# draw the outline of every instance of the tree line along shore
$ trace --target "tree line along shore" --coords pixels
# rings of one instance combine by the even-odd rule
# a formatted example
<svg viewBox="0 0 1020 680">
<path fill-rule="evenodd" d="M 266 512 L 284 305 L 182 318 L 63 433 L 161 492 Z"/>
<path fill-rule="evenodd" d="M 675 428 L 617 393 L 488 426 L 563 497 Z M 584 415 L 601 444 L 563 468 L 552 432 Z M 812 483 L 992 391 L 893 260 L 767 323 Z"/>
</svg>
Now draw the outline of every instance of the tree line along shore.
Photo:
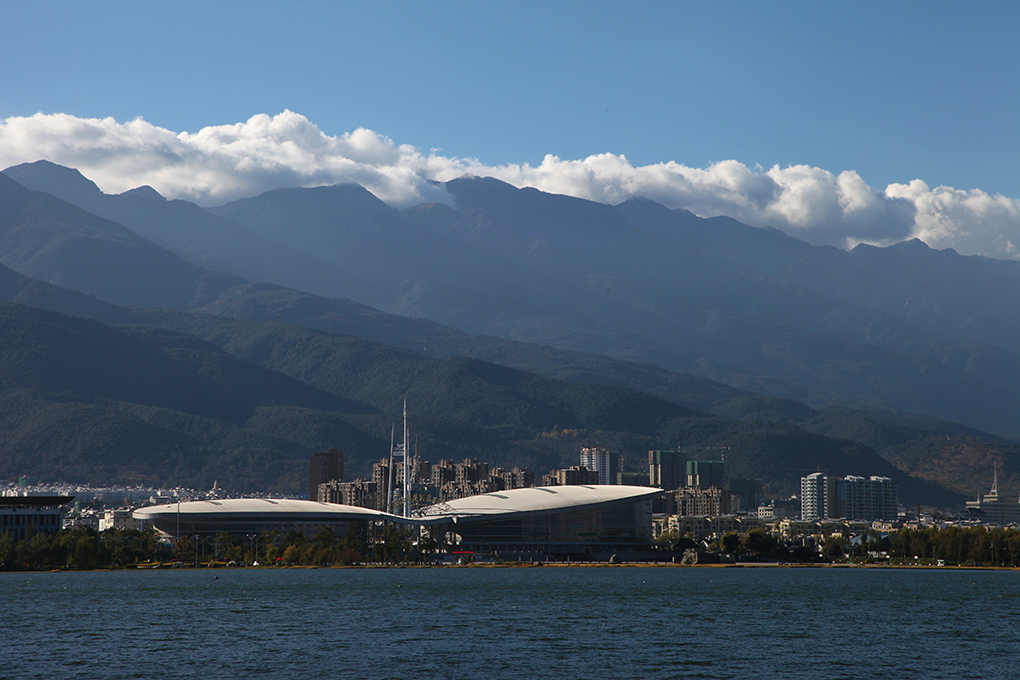
<svg viewBox="0 0 1020 680">
<path fill-rule="evenodd" d="M 473 555 L 439 554 L 437 541 L 432 536 L 414 537 L 395 525 L 385 525 L 370 539 L 364 528 L 350 530 L 342 537 L 325 528 L 310 538 L 298 531 L 261 533 L 242 536 L 225 533 L 204 537 L 187 535 L 168 542 L 155 530 L 110 529 L 100 533 L 91 527 L 76 527 L 51 534 L 40 532 L 19 541 L 9 532 L 0 535 L 0 571 L 88 570 L 110 568 L 151 568 L 161 566 L 298 566 L 413 565 L 473 561 Z M 691 536 L 667 531 L 641 559 L 649 563 L 682 563 L 693 554 L 703 555 L 699 563 L 754 563 L 949 566 L 1020 568 L 1020 528 L 950 527 L 906 528 L 885 534 L 873 531 L 855 536 L 833 534 L 818 541 L 791 545 L 759 528 L 740 535 L 731 531 L 706 544 L 696 543 Z M 500 563 L 497 557 L 488 557 L 487 563 Z"/>
</svg>

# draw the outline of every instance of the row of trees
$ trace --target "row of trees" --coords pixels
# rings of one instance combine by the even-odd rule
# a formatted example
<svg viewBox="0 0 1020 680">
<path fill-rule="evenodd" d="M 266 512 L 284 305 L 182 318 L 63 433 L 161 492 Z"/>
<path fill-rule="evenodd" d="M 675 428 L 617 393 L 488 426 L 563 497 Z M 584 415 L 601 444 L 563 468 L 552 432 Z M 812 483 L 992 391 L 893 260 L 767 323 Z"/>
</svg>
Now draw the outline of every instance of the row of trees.
<svg viewBox="0 0 1020 680">
<path fill-rule="evenodd" d="M 190 565 L 238 564 L 331 566 L 356 564 L 370 561 L 393 564 L 425 561 L 436 548 L 438 542 L 430 535 L 417 536 L 395 525 L 386 525 L 370 537 L 365 526 L 355 525 L 341 538 L 329 529 L 321 529 L 312 539 L 297 531 L 281 532 L 274 531 L 240 536 L 222 532 L 214 536 L 185 535 L 174 541 L 165 541 L 151 528 L 144 531 L 111 529 L 101 533 L 90 527 L 78 527 L 53 533 L 37 533 L 23 540 L 15 540 L 11 531 L 0 535 L 0 570 L 96 569 L 125 567 L 154 562 Z"/>
<path fill-rule="evenodd" d="M 685 536 L 676 531 L 666 532 L 659 540 L 659 549 L 671 552 L 681 552 L 699 547 L 748 559 L 772 559 L 784 561 L 853 560 L 870 561 L 877 554 L 887 555 L 890 563 L 905 563 L 1020 567 L 1020 530 L 1008 528 L 952 527 L 905 529 L 884 534 L 873 530 L 858 534 L 838 533 L 827 536 L 816 543 L 812 538 L 782 541 L 763 529 L 757 529 L 741 534 L 729 532 L 706 544 L 700 544 L 689 534 Z"/>
<path fill-rule="evenodd" d="M 704 544 L 695 540 L 692 534 L 682 534 L 675 530 L 665 532 L 658 540 L 658 546 L 660 550 L 673 553 L 682 553 L 690 549 L 706 549 L 710 552 L 724 553 L 751 560 L 755 559 L 805 562 L 818 560 L 818 551 L 809 546 L 801 545 L 788 545 L 764 529 L 757 528 L 745 533 L 728 532 L 711 541 Z"/>
<path fill-rule="evenodd" d="M 896 561 L 930 563 L 942 561 L 946 564 L 959 565 L 981 565 L 1011 567 L 1020 567 L 1020 530 L 1003 528 L 966 527 L 950 527 L 942 529 L 929 528 L 905 529 L 889 535 L 891 558 Z"/>
<path fill-rule="evenodd" d="M 23 540 L 15 540 L 11 531 L 0 536 L 0 570 L 88 569 L 125 567 L 152 562 L 204 565 L 227 563 L 294 566 L 299 565 L 322 566 L 348 565 L 368 562 L 396 564 L 428 562 L 439 543 L 432 534 L 417 535 L 390 523 L 382 527 L 354 526 L 342 537 L 325 528 L 309 539 L 299 531 L 261 533 L 240 536 L 224 533 L 206 537 L 184 536 L 175 541 L 165 541 L 151 528 L 144 531 L 113 529 L 100 533 L 89 527 L 77 527 L 52 534 L 38 533 Z M 870 559 L 877 553 L 886 553 L 892 563 L 908 563 L 1020 567 L 1020 530 L 981 527 L 915 528 L 882 534 L 872 530 L 861 534 L 832 534 L 817 544 L 810 539 L 795 544 L 780 540 L 761 528 L 741 534 L 729 531 L 706 545 L 676 531 L 666 532 L 659 540 L 660 551 L 680 554 L 689 549 L 702 548 L 743 558 L 806 562 L 819 560 Z"/>
</svg>

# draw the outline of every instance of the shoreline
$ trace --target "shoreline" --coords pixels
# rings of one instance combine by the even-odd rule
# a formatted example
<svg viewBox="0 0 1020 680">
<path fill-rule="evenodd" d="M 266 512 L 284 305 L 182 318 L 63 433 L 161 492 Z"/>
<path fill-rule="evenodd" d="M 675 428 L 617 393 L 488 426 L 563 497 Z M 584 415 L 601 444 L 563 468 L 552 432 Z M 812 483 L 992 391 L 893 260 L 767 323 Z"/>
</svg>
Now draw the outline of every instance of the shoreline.
<svg viewBox="0 0 1020 680">
<path fill-rule="evenodd" d="M 211 566 L 206 565 L 177 567 L 169 565 L 157 567 L 150 566 L 138 567 L 132 566 L 89 569 L 58 568 L 52 569 L 0 571 L 0 578 L 5 574 L 88 573 L 96 572 L 201 571 L 298 570 L 330 570 L 357 569 L 368 570 L 391 569 L 511 569 L 618 568 L 661 569 L 665 568 L 700 569 L 871 569 L 898 570 L 977 571 L 1020 571 L 1020 567 L 1013 567 L 978 565 L 943 565 L 819 563 L 783 563 L 761 562 L 700 564 L 659 563 L 545 562 L 546 563 L 457 564 L 365 564 L 320 566 L 304 565 L 243 567 Z"/>
</svg>

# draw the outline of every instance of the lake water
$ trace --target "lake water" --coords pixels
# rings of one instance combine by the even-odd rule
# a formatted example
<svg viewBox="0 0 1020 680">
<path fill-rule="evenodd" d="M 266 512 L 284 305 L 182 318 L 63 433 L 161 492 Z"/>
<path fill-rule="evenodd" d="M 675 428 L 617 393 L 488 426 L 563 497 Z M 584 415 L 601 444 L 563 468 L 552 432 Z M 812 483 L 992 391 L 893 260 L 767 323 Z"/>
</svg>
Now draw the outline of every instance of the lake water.
<svg viewBox="0 0 1020 680">
<path fill-rule="evenodd" d="M 540 568 L 328 569 L 246 569 L 0 574 L 0 618 L 6 638 L 0 642 L 0 678 L 542 678 L 775 678 L 1014 679 L 1020 676 L 1020 571 L 781 568 Z"/>
</svg>

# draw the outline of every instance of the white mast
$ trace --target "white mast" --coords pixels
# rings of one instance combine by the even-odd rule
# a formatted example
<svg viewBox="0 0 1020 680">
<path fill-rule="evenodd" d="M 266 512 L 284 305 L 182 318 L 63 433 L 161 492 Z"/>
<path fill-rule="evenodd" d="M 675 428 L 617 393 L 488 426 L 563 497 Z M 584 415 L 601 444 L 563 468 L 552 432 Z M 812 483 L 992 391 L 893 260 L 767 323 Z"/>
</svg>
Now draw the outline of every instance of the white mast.
<svg viewBox="0 0 1020 680">
<path fill-rule="evenodd" d="M 407 412 L 405 399 L 403 407 L 403 436 L 401 445 L 395 445 L 395 425 L 391 433 L 391 441 L 390 464 L 387 494 L 387 512 L 392 514 L 394 510 L 394 497 L 397 491 L 395 487 L 396 471 L 394 464 L 394 458 L 402 458 L 403 487 L 402 491 L 403 501 L 401 512 L 404 517 L 410 517 L 411 477 L 408 442 Z"/>
<path fill-rule="evenodd" d="M 403 517 L 410 517 L 411 478 L 409 462 L 408 430 L 407 423 L 407 416 L 406 399 L 403 405 L 403 443 L 402 448 L 403 452 L 404 490 Z"/>
<path fill-rule="evenodd" d="M 386 512 L 391 514 L 392 510 L 393 489 L 395 476 L 394 463 L 394 449 L 395 425 L 391 425 L 391 447 L 387 472 L 386 489 Z"/>
</svg>

